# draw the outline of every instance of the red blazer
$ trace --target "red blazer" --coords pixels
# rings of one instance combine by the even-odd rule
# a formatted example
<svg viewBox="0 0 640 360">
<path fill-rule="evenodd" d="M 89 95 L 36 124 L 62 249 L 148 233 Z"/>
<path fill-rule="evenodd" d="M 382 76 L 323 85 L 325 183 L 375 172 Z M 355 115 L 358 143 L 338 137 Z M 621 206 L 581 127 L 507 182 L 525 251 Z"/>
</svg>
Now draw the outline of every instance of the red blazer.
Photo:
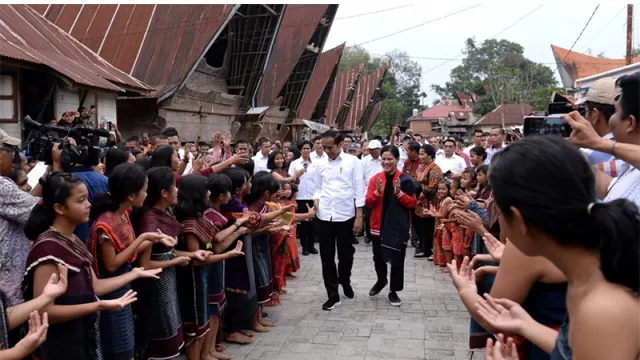
<svg viewBox="0 0 640 360">
<path fill-rule="evenodd" d="M 383 189 L 385 188 L 386 182 L 385 172 L 382 171 L 371 178 L 369 183 L 365 200 L 365 206 L 371 209 L 370 220 L 370 233 L 374 236 L 380 236 L 382 218 L 383 194 L 377 192 L 376 185 L 377 179 L 381 180 Z M 397 197 L 400 204 L 410 212 L 416 206 L 417 202 L 415 195 L 409 195 L 401 190 Z M 396 170 L 393 180 L 394 184 L 402 174 L 401 170 Z"/>
</svg>

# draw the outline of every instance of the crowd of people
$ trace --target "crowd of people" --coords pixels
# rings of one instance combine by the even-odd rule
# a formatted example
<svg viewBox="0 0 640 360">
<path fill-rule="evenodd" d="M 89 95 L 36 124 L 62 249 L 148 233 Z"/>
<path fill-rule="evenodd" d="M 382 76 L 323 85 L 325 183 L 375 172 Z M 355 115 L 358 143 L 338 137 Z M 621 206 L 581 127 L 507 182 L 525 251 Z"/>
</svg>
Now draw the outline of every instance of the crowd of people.
<svg viewBox="0 0 640 360">
<path fill-rule="evenodd" d="M 217 132 L 209 142 L 183 143 L 175 128 L 166 128 L 159 135 L 110 139 L 97 164 L 77 164 L 70 173 L 63 170 L 60 148 L 53 146 L 50 167 L 38 164 L 19 150 L 20 141 L 0 131 L 0 359 L 22 359 L 33 353 L 41 359 L 172 359 L 184 353 L 189 360 L 228 359 L 224 343 L 250 344 L 255 332 L 267 332 L 275 325 L 264 308 L 280 305 L 287 286 L 301 267 L 298 240 L 303 258 L 319 254 L 327 299 L 321 308 L 328 311 L 341 304 L 340 286 L 345 299 L 355 298 L 350 279 L 358 237 L 371 247 L 377 280 L 367 295 L 376 296 L 389 285 L 389 304 L 400 307 L 407 247 L 413 247 L 415 261 L 431 261 L 440 271 L 448 273 L 471 317 L 469 348 L 486 348 L 486 359 L 638 359 L 640 355 L 639 293 L 640 185 L 640 74 L 597 82 L 575 106 L 587 106 L 585 117 L 574 111 L 563 118 L 574 129 L 569 141 L 556 136 L 520 137 L 497 126 L 488 133 L 475 129 L 468 144 L 458 137 L 430 137 L 393 127 L 387 136 L 364 140 L 332 130 L 297 143 L 260 137 L 254 144 Z M 42 176 L 33 169 L 45 166 Z M 62 122 L 73 123 L 67 113 Z"/>
</svg>

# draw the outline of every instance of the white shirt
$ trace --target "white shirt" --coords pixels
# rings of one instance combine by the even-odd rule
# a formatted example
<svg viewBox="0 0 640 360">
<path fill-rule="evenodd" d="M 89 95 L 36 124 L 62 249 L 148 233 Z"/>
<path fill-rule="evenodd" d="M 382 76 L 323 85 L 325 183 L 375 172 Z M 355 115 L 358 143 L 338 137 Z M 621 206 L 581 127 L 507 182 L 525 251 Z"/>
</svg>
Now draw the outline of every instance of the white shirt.
<svg viewBox="0 0 640 360">
<path fill-rule="evenodd" d="M 323 160 L 312 160 L 308 162 L 305 173 L 299 178 L 298 192 L 297 199 L 300 200 L 313 200 L 315 192 L 315 176 L 317 164 Z M 292 161 L 289 167 L 289 175 L 292 176 L 300 169 L 305 169 L 304 165 L 305 163 L 302 157 Z"/>
<path fill-rule="evenodd" d="M 408 159 L 408 155 L 405 149 L 404 150 L 404 146 L 400 145 L 399 147 L 398 145 L 400 157 L 399 158 L 398 164 L 397 166 L 398 170 L 402 171 L 404 166 L 405 161 Z"/>
<path fill-rule="evenodd" d="M 609 185 L 607 195 L 603 201 L 606 202 L 613 201 L 619 199 L 626 199 L 636 204 L 640 209 L 640 169 L 629 166 L 629 168 L 618 177 L 613 179 Z"/>
<path fill-rule="evenodd" d="M 457 173 L 461 173 L 466 168 L 466 164 L 465 159 L 457 155 L 453 154 L 449 159 L 444 155 L 440 156 L 436 156 L 435 163 L 439 166 L 443 173 L 447 173 L 449 171 L 454 174 Z"/>
<path fill-rule="evenodd" d="M 356 212 L 355 207 L 364 207 L 365 201 L 365 189 L 362 163 L 357 157 L 344 153 L 342 150 L 340 154 L 335 160 L 329 159 L 321 162 L 317 164 L 315 180 L 316 189 L 314 200 L 319 198 L 319 206 L 317 210 L 317 216 L 320 220 L 325 221 L 344 222 L 354 217 Z"/>
<path fill-rule="evenodd" d="M 501 151 L 506 148 L 507 145 L 503 143 L 501 147 L 500 148 L 496 148 L 490 147 L 487 149 L 486 150 L 487 154 L 487 158 L 486 158 L 484 163 L 485 165 L 489 165 L 493 156 L 497 153 Z"/>
<path fill-rule="evenodd" d="M 470 152 L 474 147 L 478 147 L 474 144 L 472 144 L 472 145 L 464 149 L 463 148 L 463 152 L 469 156 L 470 156 Z"/>
<path fill-rule="evenodd" d="M 443 156 L 444 156 L 444 150 L 442 149 L 437 149 L 436 152 L 436 157 Z"/>
<path fill-rule="evenodd" d="M 191 173 L 193 166 L 193 154 L 189 154 L 191 155 L 183 173 L 184 174 L 191 174 Z M 185 150 L 186 149 L 182 148 L 178 150 L 179 157 L 180 159 L 184 159 L 185 155 Z"/>
<path fill-rule="evenodd" d="M 363 169 L 365 184 L 365 192 L 371 178 L 378 173 L 383 171 L 381 163 L 382 161 L 380 156 L 376 159 L 369 155 L 362 159 Z"/>
<path fill-rule="evenodd" d="M 258 173 L 260 171 L 269 171 L 267 167 L 268 157 L 269 156 L 263 156 L 261 151 L 259 151 L 252 159 L 254 162 L 254 174 Z"/>
<path fill-rule="evenodd" d="M 321 156 L 318 156 L 316 151 L 315 150 L 311 152 L 310 157 L 311 161 L 314 162 L 320 160 L 326 160 L 328 159 L 328 155 L 323 151 Z"/>
</svg>

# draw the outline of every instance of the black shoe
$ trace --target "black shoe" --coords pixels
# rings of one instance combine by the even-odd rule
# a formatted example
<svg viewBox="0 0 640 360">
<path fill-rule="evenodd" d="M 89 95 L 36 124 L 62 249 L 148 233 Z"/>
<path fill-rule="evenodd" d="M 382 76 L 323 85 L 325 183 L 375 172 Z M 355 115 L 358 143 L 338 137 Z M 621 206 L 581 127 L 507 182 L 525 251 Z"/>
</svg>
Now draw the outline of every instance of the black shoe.
<svg viewBox="0 0 640 360">
<path fill-rule="evenodd" d="M 334 309 L 334 307 L 341 304 L 340 300 L 330 299 L 329 300 L 325 302 L 322 306 L 322 309 L 328 311 Z"/>
<path fill-rule="evenodd" d="M 393 291 L 389 293 L 388 297 L 392 306 L 396 306 L 397 307 L 401 306 L 401 299 L 400 299 L 395 291 Z"/>
<path fill-rule="evenodd" d="M 312 247 L 309 249 L 309 253 L 313 254 L 315 254 L 313 255 L 318 254 L 318 250 L 316 249 L 314 248 L 316 247 Z"/>
<path fill-rule="evenodd" d="M 343 288 L 343 292 L 346 298 L 347 297 L 349 299 L 353 299 L 354 297 L 354 292 L 350 284 L 347 284 L 342 286 Z"/>
<path fill-rule="evenodd" d="M 366 244 L 370 244 L 372 241 L 370 238 L 366 237 L 365 236 L 364 243 Z"/>
<path fill-rule="evenodd" d="M 352 244 L 356 245 L 359 244 L 359 240 L 358 239 L 354 237 L 352 241 Z"/>
<path fill-rule="evenodd" d="M 387 286 L 388 282 L 385 278 L 385 281 L 383 282 L 377 281 L 371 289 L 369 293 L 369 296 L 373 296 L 372 297 L 377 295 Z"/>
<path fill-rule="evenodd" d="M 308 256 L 310 253 L 309 249 L 305 249 L 307 248 L 303 249 L 302 255 L 304 256 Z"/>
</svg>

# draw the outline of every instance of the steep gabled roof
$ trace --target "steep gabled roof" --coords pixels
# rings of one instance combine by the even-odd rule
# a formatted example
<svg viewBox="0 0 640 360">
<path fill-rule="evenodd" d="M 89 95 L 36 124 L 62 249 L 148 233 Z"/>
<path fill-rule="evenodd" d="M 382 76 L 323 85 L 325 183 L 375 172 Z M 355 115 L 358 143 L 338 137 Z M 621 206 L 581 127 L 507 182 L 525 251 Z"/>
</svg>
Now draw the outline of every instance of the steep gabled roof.
<svg viewBox="0 0 640 360">
<path fill-rule="evenodd" d="M 563 84 L 567 88 L 572 88 L 576 80 L 582 78 L 594 75 L 618 68 L 626 65 L 625 59 L 613 59 L 601 58 L 573 51 L 569 52 L 569 50 L 555 45 L 551 45 L 555 60 L 560 70 L 562 70 L 560 74 Z M 640 62 L 640 57 L 636 57 L 631 60 L 634 63 Z"/>
<path fill-rule="evenodd" d="M 283 86 L 287 81 L 303 53 L 329 5 L 290 4 L 286 6 L 267 65 L 255 96 L 255 103 L 257 107 L 268 106 L 272 105 L 278 96 Z"/>
<path fill-rule="evenodd" d="M 331 76 L 336 74 L 334 70 L 339 64 L 345 45 L 343 42 L 343 44 L 326 51 L 321 54 L 316 67 L 307 88 L 299 110 L 297 117 L 301 119 L 310 120 L 317 105 L 326 87 L 331 81 Z"/>
<path fill-rule="evenodd" d="M 384 105 L 385 100 L 381 100 L 374 105 L 369 117 L 369 118 L 366 123 L 364 130 L 368 131 L 372 128 L 376 121 Z"/>
<path fill-rule="evenodd" d="M 358 82 L 344 126 L 344 129 L 354 129 L 358 126 L 362 125 L 362 118 L 368 107 L 373 107 L 374 96 L 382 81 L 387 71 L 388 67 L 387 65 L 383 65 L 370 74 L 364 77 L 361 77 Z"/>
<path fill-rule="evenodd" d="M 474 125 L 516 125 L 523 125 L 523 117 L 530 115 L 533 110 L 533 106 L 526 104 L 503 104 L 481 117 Z"/>
<path fill-rule="evenodd" d="M 236 5 L 178 4 L 53 4 L 51 5 L 31 5 L 39 12 L 120 70 L 156 88 L 154 96 L 160 96 L 173 89 L 181 83 L 210 46 L 216 35 L 230 17 Z"/>
<path fill-rule="evenodd" d="M 127 89 L 147 93 L 153 89 L 116 68 L 39 14 L 33 9 L 26 5 L 13 5 L 5 4 L 0 6 L 0 56 L 38 64 L 44 65 L 65 76 L 76 83 L 92 87 L 116 91 L 123 91 Z"/>
<path fill-rule="evenodd" d="M 337 74 L 329 99 L 329 103 L 326 110 L 325 119 L 325 124 L 330 126 L 334 124 L 336 118 L 345 104 L 345 102 L 350 92 L 355 91 L 356 85 L 361 73 L 364 68 L 365 64 L 360 64 L 350 69 Z"/>
</svg>

